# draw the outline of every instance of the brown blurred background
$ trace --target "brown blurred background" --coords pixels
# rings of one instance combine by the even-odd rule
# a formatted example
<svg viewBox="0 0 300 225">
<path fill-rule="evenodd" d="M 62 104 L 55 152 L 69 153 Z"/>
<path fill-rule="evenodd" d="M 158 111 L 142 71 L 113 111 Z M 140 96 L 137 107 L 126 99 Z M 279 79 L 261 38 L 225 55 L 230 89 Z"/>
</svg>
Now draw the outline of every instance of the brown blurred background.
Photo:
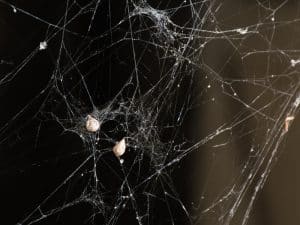
<svg viewBox="0 0 300 225">
<path fill-rule="evenodd" d="M 295 73 L 291 76 L 284 76 L 290 72 L 290 59 L 299 58 L 300 40 L 300 1 L 249 1 L 231 0 L 229 1 L 215 1 L 213 9 L 215 17 L 208 27 L 221 31 L 242 28 L 248 28 L 246 35 L 236 39 L 232 36 L 227 38 L 210 41 L 205 45 L 201 58 L 207 65 L 223 78 L 230 78 L 227 80 L 242 79 L 264 79 L 262 85 L 287 92 L 292 85 L 298 85 L 294 83 L 299 79 L 300 73 L 297 67 L 291 69 Z M 295 225 L 300 224 L 300 167 L 298 161 L 300 157 L 300 147 L 299 136 L 300 132 L 299 119 L 297 117 L 283 142 L 280 146 L 277 161 L 274 165 L 265 185 L 254 204 L 252 213 L 250 214 L 249 225 Z M 211 145 L 200 149 L 200 153 L 194 155 L 199 158 L 192 167 L 195 172 L 194 176 L 200 178 L 198 184 L 193 186 L 194 196 L 203 196 L 202 203 L 210 205 L 215 197 L 224 194 L 223 190 L 239 180 L 235 180 L 248 156 L 249 151 L 252 147 L 259 149 L 266 140 L 257 138 L 261 133 L 255 129 L 261 125 L 272 128 L 271 124 L 263 122 L 258 118 L 246 121 L 241 129 L 232 130 L 233 136 L 240 136 L 232 144 L 229 137 L 217 141 L 217 143 L 229 142 L 222 147 L 216 148 Z M 238 112 L 246 107 L 221 92 L 220 85 L 215 82 L 207 93 L 208 98 L 214 97 L 215 101 L 202 107 L 199 111 L 199 119 L 198 127 L 192 127 L 195 133 L 205 136 L 208 132 L 208 128 L 212 130 L 222 124 L 227 122 Z M 241 82 L 233 85 L 238 96 L 248 102 L 261 91 L 258 86 Z M 277 113 L 282 104 L 276 102 L 270 109 L 263 112 L 277 119 Z M 262 95 L 260 104 L 253 106 L 258 108 L 272 101 L 275 95 Z M 200 220 L 199 224 L 223 224 L 207 216 L 208 219 Z M 223 211 L 211 213 L 217 215 L 226 214 L 226 205 Z M 243 138 L 243 132 L 255 131 Z M 277 81 L 271 80 L 268 84 L 268 78 L 279 77 Z M 231 224 L 237 225 L 241 223 L 233 219 Z M 246 53 L 254 53 L 249 56 L 245 58 Z M 245 196 L 246 202 L 249 201 L 249 197 Z M 280 53 L 281 49 L 286 53 Z M 266 53 L 258 53 L 259 50 Z"/>
</svg>

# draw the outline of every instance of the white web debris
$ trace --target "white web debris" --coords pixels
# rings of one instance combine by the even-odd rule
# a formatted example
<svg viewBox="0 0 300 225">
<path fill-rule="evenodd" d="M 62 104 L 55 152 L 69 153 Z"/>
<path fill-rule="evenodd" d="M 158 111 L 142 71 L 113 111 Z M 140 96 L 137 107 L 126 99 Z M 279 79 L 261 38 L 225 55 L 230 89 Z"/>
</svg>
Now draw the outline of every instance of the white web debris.
<svg viewBox="0 0 300 225">
<path fill-rule="evenodd" d="M 43 50 L 47 49 L 47 48 L 48 45 L 46 41 L 42 41 L 44 42 L 40 42 L 39 46 L 39 50 Z"/>
<path fill-rule="evenodd" d="M 294 67 L 298 64 L 300 63 L 300 59 L 294 60 L 296 59 L 293 59 L 289 62 L 291 62 L 291 66 Z"/>
<path fill-rule="evenodd" d="M 236 31 L 241 34 L 246 34 L 248 32 L 248 28 L 247 27 L 245 28 L 238 28 Z"/>
<path fill-rule="evenodd" d="M 296 99 L 294 103 L 294 106 L 297 108 L 300 104 L 300 94 Z"/>
</svg>

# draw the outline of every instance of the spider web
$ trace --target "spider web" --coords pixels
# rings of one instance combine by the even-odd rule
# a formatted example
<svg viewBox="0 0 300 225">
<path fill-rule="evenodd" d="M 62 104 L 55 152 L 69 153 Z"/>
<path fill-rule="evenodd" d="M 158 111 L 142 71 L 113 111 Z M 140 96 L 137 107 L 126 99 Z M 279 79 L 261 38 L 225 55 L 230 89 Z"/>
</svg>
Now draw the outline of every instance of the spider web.
<svg viewBox="0 0 300 225">
<path fill-rule="evenodd" d="M 7 224 L 64 224 L 64 220 L 74 224 L 201 224 L 208 220 L 213 224 L 247 224 L 259 193 L 262 189 L 280 152 L 282 143 L 297 114 L 300 101 L 298 72 L 299 56 L 296 38 L 291 37 L 289 47 L 280 42 L 283 32 L 299 32 L 292 28 L 299 23 L 299 14 L 286 16 L 286 9 L 296 4 L 286 1 L 274 3 L 267 1 L 258 1 L 250 7 L 241 1 L 146 1 L 70 0 L 53 2 L 43 1 L 28 3 L 20 1 L 0 1 L 1 21 L 19 30 L 12 32 L 13 45 L 2 55 L 0 85 L 2 91 L 1 100 L 6 109 L 1 121 L 0 138 L 2 175 L 6 180 L 8 175 L 17 179 L 15 186 L 24 187 L 8 199 L 23 203 L 13 203 L 14 210 Z M 184 177 L 182 170 L 199 152 L 212 155 L 212 167 L 217 167 L 219 155 L 229 155 L 240 142 L 246 146 L 239 160 L 232 159 L 235 170 L 229 172 L 224 185 L 216 186 L 216 190 L 203 189 L 197 196 L 183 195 L 182 184 L 176 176 Z M 101 123 L 100 130 L 94 133 L 86 130 L 88 114 Z M 124 137 L 127 151 L 118 159 L 111 150 Z M 191 183 L 183 184 L 191 189 L 199 187 Z M 207 111 L 206 116 L 199 118 L 199 111 Z M 208 186 L 211 181 L 208 177 L 203 183 Z"/>
</svg>

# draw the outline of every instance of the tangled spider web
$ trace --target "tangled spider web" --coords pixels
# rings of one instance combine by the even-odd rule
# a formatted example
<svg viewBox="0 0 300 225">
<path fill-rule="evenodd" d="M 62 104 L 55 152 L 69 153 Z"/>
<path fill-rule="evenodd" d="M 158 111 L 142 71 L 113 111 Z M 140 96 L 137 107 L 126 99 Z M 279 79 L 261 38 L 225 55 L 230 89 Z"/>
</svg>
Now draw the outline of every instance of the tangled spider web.
<svg viewBox="0 0 300 225">
<path fill-rule="evenodd" d="M 191 0 L 165 1 L 127 0 L 117 2 L 106 0 L 70 0 L 53 2 L 45 1 L 30 4 L 19 1 L 0 1 L 0 7 L 4 13 L 0 17 L 6 25 L 14 18 L 17 22 L 11 25 L 21 29 L 11 32 L 22 36 L 12 38 L 13 45 L 2 55 L 0 85 L 3 93 L 0 101 L 8 109 L 1 122 L 0 143 L 2 158 L 1 165 L 3 176 L 16 173 L 21 177 L 16 186 L 24 185 L 24 189 L 14 196 L 21 204 L 14 204 L 13 216 L 7 224 L 64 224 L 68 221 L 73 224 L 201 224 L 208 220 L 213 224 L 247 224 L 257 196 L 263 187 L 279 154 L 281 145 L 297 114 L 300 101 L 298 72 L 299 52 L 296 48 L 299 41 L 291 38 L 291 46 L 281 45 L 282 30 L 298 32 L 292 28 L 300 22 L 298 13 L 286 16 L 286 9 L 296 4 L 288 1 L 257 1 L 249 7 L 241 1 L 207 1 Z M 207 151 L 214 155 L 223 154 L 242 142 L 248 142 L 239 163 L 234 163 L 237 169 L 215 195 L 209 197 L 205 190 L 190 204 L 189 197 L 184 197 L 179 191 L 181 184 L 176 179 L 182 165 L 198 152 Z M 194 113 L 207 108 L 209 115 L 202 123 L 205 129 L 196 135 L 186 131 L 188 126 L 194 126 L 202 119 Z M 112 150 L 123 139 L 126 149 L 123 155 L 116 157 Z M 91 132 L 86 128 L 89 117 L 99 122 L 99 127 Z M 222 104 L 230 109 L 221 116 Z M 32 182 L 27 180 L 29 172 L 33 174 Z"/>
</svg>

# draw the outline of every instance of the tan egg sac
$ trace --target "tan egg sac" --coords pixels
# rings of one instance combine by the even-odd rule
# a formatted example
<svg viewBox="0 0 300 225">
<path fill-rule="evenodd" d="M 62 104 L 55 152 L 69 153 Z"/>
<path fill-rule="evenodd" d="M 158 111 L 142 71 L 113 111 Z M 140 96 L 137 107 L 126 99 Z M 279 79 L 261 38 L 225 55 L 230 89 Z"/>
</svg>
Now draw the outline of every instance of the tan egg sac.
<svg viewBox="0 0 300 225">
<path fill-rule="evenodd" d="M 295 117 L 293 116 L 288 116 L 287 118 L 286 116 L 285 123 L 285 132 L 287 132 L 289 128 L 291 122 L 293 121 Z"/>
<path fill-rule="evenodd" d="M 86 129 L 90 132 L 97 132 L 100 128 L 101 123 L 96 119 L 93 117 L 89 115 L 87 117 L 86 125 Z"/>
<path fill-rule="evenodd" d="M 125 139 L 124 137 L 120 142 L 117 142 L 113 148 L 113 152 L 115 156 L 119 158 L 121 156 L 125 153 L 126 148 L 126 144 Z"/>
</svg>

